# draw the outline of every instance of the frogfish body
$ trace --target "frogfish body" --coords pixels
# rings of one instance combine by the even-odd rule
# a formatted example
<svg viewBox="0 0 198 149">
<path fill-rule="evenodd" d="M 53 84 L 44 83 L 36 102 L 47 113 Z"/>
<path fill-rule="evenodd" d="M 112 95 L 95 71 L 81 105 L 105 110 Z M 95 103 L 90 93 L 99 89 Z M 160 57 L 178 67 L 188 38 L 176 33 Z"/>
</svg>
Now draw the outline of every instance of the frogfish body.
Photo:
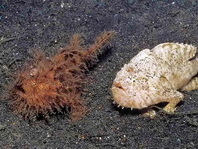
<svg viewBox="0 0 198 149">
<path fill-rule="evenodd" d="M 164 107 L 164 111 L 170 113 L 174 112 L 176 106 L 184 97 L 180 91 L 189 91 L 194 90 L 198 88 L 198 77 L 195 76 L 198 72 L 198 65 L 197 48 L 193 45 L 174 43 L 163 43 L 158 45 L 151 50 L 145 49 L 139 52 L 136 56 L 132 58 L 128 64 L 125 64 L 123 68 L 118 72 L 114 81 L 111 89 L 114 101 L 120 106 L 133 109 L 143 109 L 156 104 L 163 102 L 168 102 L 168 104 Z"/>
</svg>

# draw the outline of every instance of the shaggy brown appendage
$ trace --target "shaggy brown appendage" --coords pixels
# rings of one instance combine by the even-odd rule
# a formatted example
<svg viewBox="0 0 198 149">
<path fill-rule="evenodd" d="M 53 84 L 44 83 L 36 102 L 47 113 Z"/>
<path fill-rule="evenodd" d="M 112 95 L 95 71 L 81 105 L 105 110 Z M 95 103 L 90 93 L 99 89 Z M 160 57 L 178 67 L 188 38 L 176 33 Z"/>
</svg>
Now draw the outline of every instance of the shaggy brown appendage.
<svg viewBox="0 0 198 149">
<path fill-rule="evenodd" d="M 70 44 L 64 48 L 57 54 L 50 58 L 46 58 L 42 52 L 35 50 L 33 56 L 33 62 L 27 67 L 19 74 L 13 87 L 12 87 L 9 99 L 10 99 L 10 107 L 15 113 L 20 114 L 26 119 L 32 119 L 36 117 L 41 114 L 45 117 L 47 117 L 55 111 L 61 112 L 62 108 L 67 107 L 71 120 L 77 120 L 83 117 L 87 111 L 83 101 L 81 98 L 82 86 L 85 82 L 84 77 L 84 73 L 87 69 L 87 64 L 91 64 L 96 62 L 98 54 L 111 38 L 113 36 L 113 32 L 104 32 L 97 38 L 94 44 L 87 48 L 83 48 L 81 45 L 82 41 L 79 34 L 75 34 L 70 41 Z"/>
</svg>

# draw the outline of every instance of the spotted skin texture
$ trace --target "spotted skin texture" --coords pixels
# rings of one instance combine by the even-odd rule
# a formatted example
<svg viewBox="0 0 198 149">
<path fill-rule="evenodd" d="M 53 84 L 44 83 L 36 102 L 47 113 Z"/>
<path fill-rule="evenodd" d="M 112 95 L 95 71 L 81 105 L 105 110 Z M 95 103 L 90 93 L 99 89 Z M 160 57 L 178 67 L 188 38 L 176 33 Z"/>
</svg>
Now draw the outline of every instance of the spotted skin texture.
<svg viewBox="0 0 198 149">
<path fill-rule="evenodd" d="M 120 106 L 133 109 L 143 109 L 156 104 L 163 102 L 169 102 L 164 108 L 164 112 L 173 113 L 177 104 L 185 97 L 180 91 L 187 91 L 196 90 L 198 87 L 198 78 L 194 76 L 198 73 L 198 67 L 197 48 L 193 45 L 174 43 L 163 43 L 158 45 L 151 50 L 145 49 L 139 52 L 136 56 L 132 58 L 128 64 L 125 64 L 117 74 L 111 89 L 114 101 Z"/>
</svg>

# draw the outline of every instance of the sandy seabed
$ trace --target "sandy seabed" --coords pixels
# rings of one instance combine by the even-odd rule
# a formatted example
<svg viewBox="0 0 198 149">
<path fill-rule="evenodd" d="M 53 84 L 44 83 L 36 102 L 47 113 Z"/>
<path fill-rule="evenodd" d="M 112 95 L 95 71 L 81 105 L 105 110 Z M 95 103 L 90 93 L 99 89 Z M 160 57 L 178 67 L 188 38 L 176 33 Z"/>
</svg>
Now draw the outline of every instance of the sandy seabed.
<svg viewBox="0 0 198 149">
<path fill-rule="evenodd" d="M 112 48 L 109 49 L 100 56 L 98 64 L 86 74 L 91 81 L 85 87 L 85 91 L 83 97 L 90 110 L 82 120 L 72 123 L 65 114 L 61 115 L 52 116 L 48 122 L 41 120 L 30 123 L 22 118 L 13 114 L 8 108 L 6 101 L 0 102 L 0 148 L 5 149 L 39 148 L 95 149 L 99 148 L 108 149 L 142 149 L 175 148 L 179 149 L 188 148 L 198 148 L 198 113 L 198 104 L 197 99 L 198 91 L 188 92 L 184 93 L 185 97 L 184 101 L 178 105 L 177 112 L 173 115 L 169 115 L 159 112 L 155 119 L 150 119 L 126 109 L 122 110 L 113 105 L 110 90 L 112 83 L 117 71 L 135 55 L 141 50 L 145 48 L 152 48 L 159 43 L 168 42 L 175 42 L 192 44 L 198 47 L 198 4 L 196 0 L 166 0 L 146 0 L 142 1 L 134 0 L 59 0 L 1 0 L 0 5 L 0 84 L 1 96 L 4 92 L 4 85 L 11 81 L 11 74 L 17 71 L 24 63 L 26 59 L 31 59 L 29 53 L 32 49 L 37 48 L 41 49 L 49 56 L 54 54 L 59 47 L 64 47 L 73 33 L 80 33 L 85 40 L 85 44 L 91 44 L 96 36 L 106 30 L 114 30 L 116 34 L 111 42 Z"/>
</svg>

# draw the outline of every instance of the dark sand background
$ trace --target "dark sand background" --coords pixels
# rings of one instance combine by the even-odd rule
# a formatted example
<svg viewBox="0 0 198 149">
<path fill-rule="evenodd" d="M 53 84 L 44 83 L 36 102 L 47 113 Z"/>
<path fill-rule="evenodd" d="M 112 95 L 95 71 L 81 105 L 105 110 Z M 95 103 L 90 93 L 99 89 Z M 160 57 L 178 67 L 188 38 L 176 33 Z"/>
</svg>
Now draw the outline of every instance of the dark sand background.
<svg viewBox="0 0 198 149">
<path fill-rule="evenodd" d="M 30 123 L 15 115 L 9 110 L 5 101 L 0 102 L 0 148 L 3 149 L 43 148 L 92 149 L 100 148 L 105 149 L 155 149 L 163 148 L 170 149 L 198 148 L 198 91 L 193 91 L 189 93 L 185 92 L 185 99 L 178 107 L 175 115 L 167 115 L 159 112 L 156 118 L 152 120 L 133 113 L 129 110 L 122 110 L 115 107 L 112 103 L 112 98 L 110 92 L 111 85 L 117 71 L 136 54 L 144 48 L 151 48 L 160 43 L 167 42 L 176 42 L 193 44 L 198 47 L 198 2 L 195 0 L 31 0 L 0 0 L 0 37 L 13 40 L 5 42 L 1 38 L 0 47 L 0 75 L 1 93 L 3 96 L 3 86 L 9 83 L 11 79 L 10 75 L 17 70 L 24 64 L 25 60 L 30 58 L 29 52 L 34 48 L 40 48 L 49 55 L 56 52 L 56 49 L 64 46 L 68 41 L 70 36 L 75 33 L 81 33 L 84 39 L 86 39 L 85 44 L 91 44 L 96 36 L 105 30 L 114 30 L 116 35 L 111 42 L 113 48 L 104 53 L 100 58 L 99 63 L 86 74 L 92 81 L 85 87 L 84 100 L 91 109 L 83 119 L 75 123 L 71 123 L 65 115 L 52 116 L 48 123 L 42 120 Z"/>
</svg>

